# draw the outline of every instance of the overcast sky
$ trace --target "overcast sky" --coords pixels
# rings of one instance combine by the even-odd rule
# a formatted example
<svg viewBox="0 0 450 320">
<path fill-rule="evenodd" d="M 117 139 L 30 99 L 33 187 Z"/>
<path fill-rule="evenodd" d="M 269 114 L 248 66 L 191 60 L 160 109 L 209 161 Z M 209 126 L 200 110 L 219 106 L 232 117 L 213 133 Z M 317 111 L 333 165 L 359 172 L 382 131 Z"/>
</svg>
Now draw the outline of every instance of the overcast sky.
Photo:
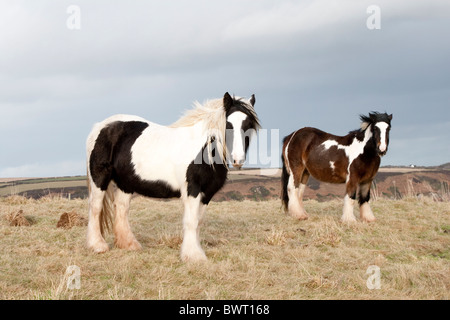
<svg viewBox="0 0 450 320">
<path fill-rule="evenodd" d="M 306 126 L 313 126 L 335 134 L 343 135 L 359 127 L 359 115 L 375 110 L 394 114 L 389 152 L 382 160 L 382 165 L 439 165 L 450 161 L 450 0 L 295 1 L 269 0 L 187 1 L 1 1 L 0 7 L 0 177 L 31 177 L 76 175 L 85 174 L 85 140 L 93 124 L 115 113 L 135 114 L 154 122 L 167 125 L 178 119 L 184 110 L 191 108 L 193 101 L 220 98 L 227 91 L 238 96 L 256 95 L 256 109 L 264 128 L 269 130 L 268 140 L 278 130 L 279 140 L 296 129 Z M 380 21 L 376 19 L 376 12 L 367 10 L 371 4 L 380 8 Z M 371 27 L 379 21 L 381 29 L 368 29 L 367 21 Z"/>
</svg>

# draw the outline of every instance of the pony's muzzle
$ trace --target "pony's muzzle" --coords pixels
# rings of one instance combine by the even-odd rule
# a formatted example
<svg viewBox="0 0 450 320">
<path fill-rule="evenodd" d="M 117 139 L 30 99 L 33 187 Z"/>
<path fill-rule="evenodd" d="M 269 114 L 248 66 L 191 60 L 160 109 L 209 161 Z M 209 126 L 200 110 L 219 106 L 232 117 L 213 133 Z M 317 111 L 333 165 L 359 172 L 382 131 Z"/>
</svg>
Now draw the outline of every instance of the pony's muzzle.
<svg viewBox="0 0 450 320">
<path fill-rule="evenodd" d="M 234 168 L 241 169 L 241 168 L 243 165 L 245 160 L 234 160 L 232 164 Z"/>
<path fill-rule="evenodd" d="M 378 153 L 381 157 L 382 156 L 386 155 L 387 151 L 387 145 L 382 143 L 378 143 Z"/>
</svg>

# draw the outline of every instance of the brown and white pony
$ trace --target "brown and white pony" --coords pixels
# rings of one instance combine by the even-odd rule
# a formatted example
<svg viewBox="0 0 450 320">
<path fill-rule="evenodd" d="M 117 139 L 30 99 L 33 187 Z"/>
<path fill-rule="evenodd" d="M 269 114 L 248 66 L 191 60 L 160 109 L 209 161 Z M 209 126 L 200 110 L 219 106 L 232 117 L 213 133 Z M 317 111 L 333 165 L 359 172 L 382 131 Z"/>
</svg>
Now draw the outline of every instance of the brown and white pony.
<svg viewBox="0 0 450 320">
<path fill-rule="evenodd" d="M 346 192 L 342 218 L 343 222 L 356 221 L 353 211 L 354 202 L 358 189 L 360 216 L 363 221 L 372 222 L 375 218 L 369 205 L 371 183 L 379 168 L 381 157 L 387 153 L 389 141 L 389 134 L 391 126 L 392 114 L 374 112 L 366 116 L 361 116 L 361 129 L 353 131 L 345 136 L 338 136 L 310 127 L 297 130 L 284 138 L 282 153 L 283 170 L 282 175 L 282 201 L 286 210 L 293 216 L 301 220 L 309 218 L 303 206 L 302 198 L 310 175 L 320 181 L 330 183 L 346 183 Z"/>
</svg>

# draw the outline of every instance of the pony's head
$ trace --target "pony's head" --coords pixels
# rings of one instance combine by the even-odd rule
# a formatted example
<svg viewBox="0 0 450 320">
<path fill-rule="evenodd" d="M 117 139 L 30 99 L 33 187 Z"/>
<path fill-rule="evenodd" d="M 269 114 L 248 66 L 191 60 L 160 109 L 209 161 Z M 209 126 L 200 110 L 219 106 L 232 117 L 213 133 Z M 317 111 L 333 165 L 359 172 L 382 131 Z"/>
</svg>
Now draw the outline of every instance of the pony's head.
<svg viewBox="0 0 450 320">
<path fill-rule="evenodd" d="M 248 99 L 233 97 L 232 98 L 228 92 L 223 96 L 223 106 L 225 110 L 226 120 L 226 138 L 225 138 L 227 149 L 228 158 L 234 167 L 240 169 L 244 164 L 250 141 L 252 137 L 260 127 L 260 123 L 254 108 L 255 100 L 255 96 L 253 95 Z"/>
<path fill-rule="evenodd" d="M 389 135 L 391 127 L 391 121 L 394 115 L 385 113 L 372 112 L 367 116 L 361 115 L 361 120 L 362 122 L 361 127 L 363 131 L 369 128 L 372 132 L 375 143 L 376 144 L 377 152 L 380 156 L 384 156 L 387 152 L 389 143 Z"/>
</svg>

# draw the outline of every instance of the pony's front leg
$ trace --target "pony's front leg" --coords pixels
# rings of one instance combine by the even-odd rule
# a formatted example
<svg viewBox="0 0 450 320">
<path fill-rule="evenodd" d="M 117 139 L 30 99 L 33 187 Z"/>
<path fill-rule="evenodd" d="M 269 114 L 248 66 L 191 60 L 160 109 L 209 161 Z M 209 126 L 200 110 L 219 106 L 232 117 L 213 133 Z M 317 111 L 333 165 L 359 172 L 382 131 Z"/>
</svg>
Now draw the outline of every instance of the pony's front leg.
<svg viewBox="0 0 450 320">
<path fill-rule="evenodd" d="M 200 229 L 201 224 L 202 226 L 204 216 L 206 211 L 207 205 L 200 203 L 199 215 L 197 231 L 197 235 L 198 239 L 200 239 L 199 237 Z"/>
<path fill-rule="evenodd" d="M 373 182 L 368 182 L 370 183 L 361 184 L 359 188 L 359 196 L 360 214 L 360 219 L 366 222 L 374 222 L 376 219 L 373 213 L 369 204 L 370 197 L 370 193 L 371 183 Z"/>
<path fill-rule="evenodd" d="M 356 186 L 350 179 L 347 183 L 346 192 L 344 199 L 343 214 L 341 218 L 342 223 L 343 222 L 354 222 L 357 220 L 356 219 L 353 212 L 354 208 L 354 204 L 356 197 Z"/>
<path fill-rule="evenodd" d="M 192 262 L 199 261 L 203 261 L 207 260 L 206 256 L 200 244 L 199 233 L 198 229 L 201 216 L 205 209 L 205 205 L 201 204 L 201 193 L 195 198 L 191 196 L 187 196 L 184 200 L 185 208 L 183 220 L 183 240 L 181 248 L 181 259 L 184 261 L 188 261 Z"/>
</svg>

